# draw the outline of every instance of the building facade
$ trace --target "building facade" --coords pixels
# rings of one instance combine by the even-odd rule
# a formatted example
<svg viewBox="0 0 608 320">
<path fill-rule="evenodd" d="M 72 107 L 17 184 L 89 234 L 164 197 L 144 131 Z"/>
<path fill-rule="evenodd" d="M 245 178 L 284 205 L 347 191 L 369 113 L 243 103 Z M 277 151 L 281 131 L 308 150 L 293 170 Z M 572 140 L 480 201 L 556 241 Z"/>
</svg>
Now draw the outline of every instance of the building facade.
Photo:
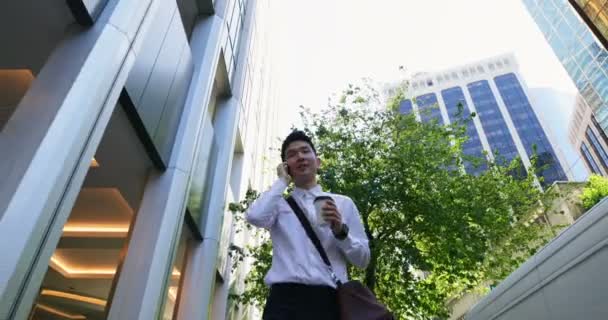
<svg viewBox="0 0 608 320">
<path fill-rule="evenodd" d="M 571 143 L 579 153 L 587 169 L 591 173 L 608 176 L 608 138 L 596 120 L 592 110 L 579 95 L 577 99 L 575 110 L 569 125 L 569 138 Z"/>
<path fill-rule="evenodd" d="M 605 0 L 568 0 L 594 33 L 606 49 L 608 46 L 608 6 Z"/>
<path fill-rule="evenodd" d="M 503 55 L 475 63 L 439 72 L 418 74 L 411 79 L 408 93 L 411 97 L 400 104 L 401 112 L 408 113 L 414 111 L 422 122 L 434 120 L 441 124 L 451 124 L 472 113 L 476 113 L 476 117 L 466 123 L 466 133 L 469 138 L 462 147 L 465 155 L 479 158 L 486 156 L 499 162 L 509 162 L 519 156 L 527 168 L 531 166 L 531 158 L 535 151 L 538 156 L 538 165 L 545 168 L 541 173 L 544 179 L 543 184 L 548 185 L 556 181 L 563 181 L 571 179 L 564 172 L 564 163 L 554 150 L 553 146 L 531 104 L 527 90 L 518 71 L 518 65 L 514 55 Z M 476 174 L 484 170 L 484 166 L 476 166 L 465 160 L 465 170 L 471 174 Z"/>
<path fill-rule="evenodd" d="M 566 0 L 549 0 L 545 1 L 535 0 L 523 0 L 525 5 L 559 60 L 562 64 L 583 98 L 593 111 L 596 119 L 604 131 L 608 131 L 608 59 L 608 52 L 579 14 L 573 5 Z M 583 7 L 588 8 L 592 7 L 592 3 L 598 4 L 604 1 L 589 1 L 588 6 Z M 576 1 L 576 3 L 587 3 L 587 1 Z"/>
<path fill-rule="evenodd" d="M 231 272 L 230 245 L 234 242 L 233 221 L 227 204 L 242 198 L 248 188 L 264 189 L 270 178 L 264 176 L 266 162 L 276 158 L 268 153 L 276 135 L 277 111 L 273 89 L 268 15 L 270 8 L 268 2 L 252 0 L 71 0 L 63 1 L 12 1 L 0 3 L 0 37 L 4 43 L 0 56 L 0 171 L 3 176 L 0 187 L 0 319 L 226 319 L 230 286 L 242 276 Z"/>
</svg>

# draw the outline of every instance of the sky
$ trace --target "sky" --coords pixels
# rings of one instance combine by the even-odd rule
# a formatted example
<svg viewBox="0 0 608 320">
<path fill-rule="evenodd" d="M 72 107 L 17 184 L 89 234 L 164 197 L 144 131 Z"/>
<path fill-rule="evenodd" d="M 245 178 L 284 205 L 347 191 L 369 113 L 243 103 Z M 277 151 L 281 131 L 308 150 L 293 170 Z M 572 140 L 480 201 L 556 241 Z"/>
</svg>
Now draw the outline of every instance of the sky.
<svg viewBox="0 0 608 320">
<path fill-rule="evenodd" d="M 351 82 L 366 76 L 379 81 L 393 81 L 405 76 L 398 68 L 403 65 L 410 74 L 422 71 L 437 71 L 509 52 L 515 53 L 520 66 L 520 72 L 529 88 L 543 90 L 531 90 L 534 105 L 556 100 L 545 96 L 554 91 L 560 102 L 549 106 L 545 105 L 537 109 L 543 125 L 548 126 L 549 133 L 554 140 L 559 139 L 558 151 L 575 163 L 575 153 L 562 138 L 567 130 L 567 123 L 551 118 L 551 111 L 557 108 L 564 119 L 568 119 L 572 110 L 576 89 L 520 0 L 436 0 L 432 1 L 410 0 L 273 0 L 272 7 L 271 51 L 277 71 L 278 100 L 287 131 L 290 125 L 298 123 L 297 108 L 300 104 L 317 111 L 326 105 L 328 97 Z M 579 167 L 576 175 L 580 178 L 583 173 Z M 543 94 L 535 97 L 533 92 Z"/>
</svg>

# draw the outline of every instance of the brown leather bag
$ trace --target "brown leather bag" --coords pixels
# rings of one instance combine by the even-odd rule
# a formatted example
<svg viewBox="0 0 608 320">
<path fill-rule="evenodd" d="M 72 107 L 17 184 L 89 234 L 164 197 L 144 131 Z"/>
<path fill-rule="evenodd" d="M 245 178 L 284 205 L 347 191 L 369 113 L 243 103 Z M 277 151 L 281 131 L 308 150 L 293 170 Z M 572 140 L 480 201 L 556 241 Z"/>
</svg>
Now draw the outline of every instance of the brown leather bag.
<svg viewBox="0 0 608 320">
<path fill-rule="evenodd" d="M 390 313 L 386 307 L 379 302 L 372 292 L 359 281 L 349 281 L 343 284 L 337 277 L 333 270 L 331 263 L 319 239 L 305 215 L 293 197 L 289 196 L 287 201 L 299 220 L 306 232 L 309 238 L 313 243 L 327 267 L 333 280 L 337 286 L 337 293 L 340 312 L 340 320 L 394 320 L 394 316 Z"/>
</svg>

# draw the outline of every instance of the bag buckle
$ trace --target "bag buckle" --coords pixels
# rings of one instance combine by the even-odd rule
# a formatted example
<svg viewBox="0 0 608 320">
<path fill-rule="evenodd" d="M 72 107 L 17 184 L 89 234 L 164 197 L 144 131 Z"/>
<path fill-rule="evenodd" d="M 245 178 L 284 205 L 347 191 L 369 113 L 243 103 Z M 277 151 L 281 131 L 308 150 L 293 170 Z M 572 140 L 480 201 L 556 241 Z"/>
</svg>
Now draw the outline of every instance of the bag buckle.
<svg viewBox="0 0 608 320">
<path fill-rule="evenodd" d="M 332 279 L 336 285 L 340 285 L 341 283 L 341 282 L 335 273 L 332 267 L 333 266 L 328 266 L 328 270 L 330 271 L 330 275 Z"/>
</svg>

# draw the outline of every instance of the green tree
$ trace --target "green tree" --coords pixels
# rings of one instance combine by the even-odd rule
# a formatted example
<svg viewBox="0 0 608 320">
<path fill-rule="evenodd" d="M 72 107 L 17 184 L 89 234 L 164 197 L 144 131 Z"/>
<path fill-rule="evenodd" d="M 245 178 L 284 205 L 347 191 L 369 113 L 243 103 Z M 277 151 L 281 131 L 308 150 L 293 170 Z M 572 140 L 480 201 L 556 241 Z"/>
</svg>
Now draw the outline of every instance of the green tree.
<svg viewBox="0 0 608 320">
<path fill-rule="evenodd" d="M 443 302 L 456 293 L 471 289 L 486 281 L 498 281 L 513 270 L 539 246 L 543 244 L 547 233 L 527 221 L 533 221 L 542 193 L 534 176 L 526 174 L 518 159 L 507 165 L 464 156 L 461 148 L 466 140 L 466 123 L 473 115 L 462 116 L 460 121 L 446 127 L 433 121 L 426 123 L 418 122 L 413 115 L 400 114 L 397 107 L 404 96 L 400 92 L 384 106 L 379 93 L 368 86 L 351 86 L 322 112 L 314 113 L 303 109 L 304 128 L 315 140 L 323 164 L 319 176 L 323 189 L 351 197 L 358 207 L 366 233 L 370 241 L 371 260 L 367 270 L 350 269 L 350 276 L 362 280 L 401 319 L 431 319 L 448 316 Z M 269 267 L 269 243 L 252 249 L 252 254 L 263 259 L 256 261 L 248 277 L 249 291 L 243 295 L 245 303 L 264 302 L 262 277 Z M 485 166 L 486 170 L 478 176 L 468 175 L 462 169 L 464 161 Z"/>
<path fill-rule="evenodd" d="M 590 176 L 588 184 L 583 190 L 581 197 L 583 204 L 584 209 L 587 210 L 592 207 L 605 197 L 608 196 L 608 179 L 599 175 L 594 174 Z"/>
<path fill-rule="evenodd" d="M 248 259 L 254 262 L 253 268 L 249 272 L 245 281 L 249 289 L 244 292 L 235 292 L 234 290 L 229 294 L 229 298 L 241 304 L 263 307 L 264 298 L 269 293 L 268 289 L 263 283 L 262 279 L 270 267 L 272 256 L 272 246 L 267 232 L 262 229 L 254 229 L 244 221 L 244 214 L 252 203 L 259 197 L 259 192 L 248 188 L 244 199 L 237 203 L 233 203 L 229 204 L 229 211 L 233 214 L 234 220 L 234 228 L 236 234 L 241 233 L 246 229 L 253 232 L 252 237 L 257 239 L 261 243 L 241 247 L 234 243 L 229 246 L 229 254 L 232 260 L 232 264 L 231 268 L 233 272 L 238 271 L 239 267 L 243 267 L 243 262 Z"/>
</svg>

